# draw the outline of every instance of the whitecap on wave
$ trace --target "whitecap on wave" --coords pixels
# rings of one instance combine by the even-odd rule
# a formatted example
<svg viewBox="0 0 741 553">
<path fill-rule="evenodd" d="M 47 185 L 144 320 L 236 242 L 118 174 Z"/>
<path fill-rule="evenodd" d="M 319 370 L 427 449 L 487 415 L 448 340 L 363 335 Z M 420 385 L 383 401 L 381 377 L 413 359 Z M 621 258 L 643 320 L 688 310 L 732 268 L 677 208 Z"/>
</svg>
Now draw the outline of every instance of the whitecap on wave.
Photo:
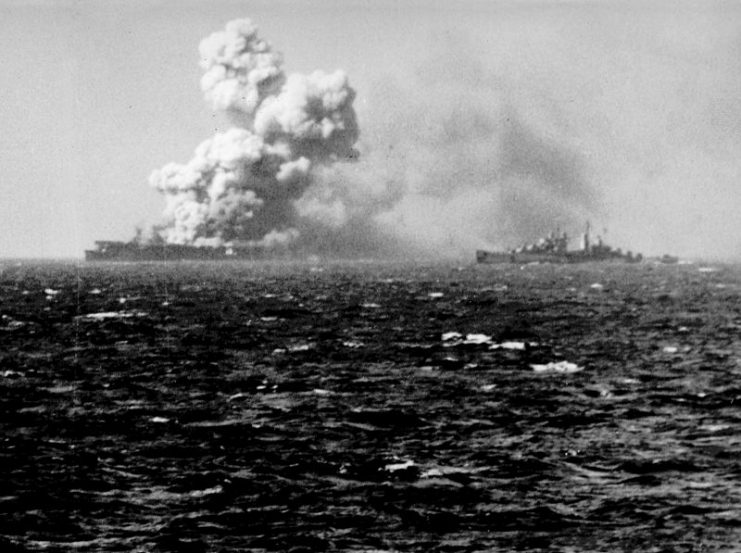
<svg viewBox="0 0 741 553">
<path fill-rule="evenodd" d="M 582 371 L 584 368 L 573 363 L 565 361 L 561 361 L 557 362 L 550 362 L 546 364 L 530 364 L 531 368 L 537 373 L 563 373 L 568 374 Z"/>
</svg>

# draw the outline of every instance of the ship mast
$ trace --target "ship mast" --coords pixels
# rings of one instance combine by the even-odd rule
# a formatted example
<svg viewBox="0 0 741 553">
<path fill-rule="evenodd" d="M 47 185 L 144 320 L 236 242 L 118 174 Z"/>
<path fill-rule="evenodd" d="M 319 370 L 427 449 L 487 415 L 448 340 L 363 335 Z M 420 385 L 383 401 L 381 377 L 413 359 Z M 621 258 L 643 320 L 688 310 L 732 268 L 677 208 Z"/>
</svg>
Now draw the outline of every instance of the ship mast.
<svg viewBox="0 0 741 553">
<path fill-rule="evenodd" d="M 584 234 L 582 235 L 581 248 L 585 253 L 589 253 L 591 248 L 590 241 L 590 222 L 587 220 Z"/>
</svg>

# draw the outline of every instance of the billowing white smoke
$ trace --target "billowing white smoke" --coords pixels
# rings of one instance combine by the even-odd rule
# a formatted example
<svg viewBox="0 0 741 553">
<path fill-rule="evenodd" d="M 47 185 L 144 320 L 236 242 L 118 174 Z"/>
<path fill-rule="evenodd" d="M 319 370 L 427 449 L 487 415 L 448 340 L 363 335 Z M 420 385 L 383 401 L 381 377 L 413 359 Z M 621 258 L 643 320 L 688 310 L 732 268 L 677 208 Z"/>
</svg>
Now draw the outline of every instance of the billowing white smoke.
<svg viewBox="0 0 741 553">
<path fill-rule="evenodd" d="M 574 232 L 593 211 L 594 202 L 578 159 L 562 142 L 544 139 L 548 131 L 511 105 L 498 79 L 490 78 L 457 43 L 446 43 L 419 75 L 406 75 L 397 85 L 393 79 L 383 79 L 375 91 L 374 107 L 366 123 L 368 142 L 357 146 L 363 153 L 361 160 L 355 146 L 359 135 L 353 103 L 355 94 L 344 72 L 285 75 L 281 56 L 257 35 L 256 27 L 248 20 L 237 20 L 202 41 L 200 51 L 204 75 L 200 85 L 211 108 L 226 112 L 234 127 L 203 142 L 187 164 L 169 164 L 152 174 L 150 181 L 166 198 L 165 223 L 158 232 L 168 243 L 275 248 L 290 247 L 293 251 L 348 257 L 469 257 L 476 247 L 506 247 L 540 236 L 557 226 Z"/>
<path fill-rule="evenodd" d="M 289 245 L 300 239 L 305 227 L 316 226 L 324 214 L 323 208 L 312 216 L 311 210 L 297 209 L 298 202 L 315 179 L 316 172 L 338 161 L 354 159 L 357 155 L 354 145 L 359 135 L 353 104 L 355 94 L 343 72 L 285 75 L 281 67 L 282 57 L 257 35 L 257 29 L 249 19 L 228 22 L 225 30 L 211 35 L 200 43 L 201 66 L 206 71 L 200 83 L 206 99 L 213 108 L 229 112 L 236 126 L 199 144 L 192 160 L 185 164 L 170 163 L 151 174 L 150 183 L 166 197 L 165 224 L 160 233 L 167 243 L 203 245 L 239 244 L 272 247 Z"/>
<path fill-rule="evenodd" d="M 278 93 L 285 79 L 281 66 L 283 57 L 277 52 L 272 52 L 269 44 L 257 37 L 257 29 L 249 19 L 230 21 L 224 31 L 214 33 L 202 41 L 199 47 L 201 67 L 206 71 L 201 80 L 201 88 L 214 109 L 221 110 L 235 109 L 252 114 L 265 98 Z"/>
</svg>

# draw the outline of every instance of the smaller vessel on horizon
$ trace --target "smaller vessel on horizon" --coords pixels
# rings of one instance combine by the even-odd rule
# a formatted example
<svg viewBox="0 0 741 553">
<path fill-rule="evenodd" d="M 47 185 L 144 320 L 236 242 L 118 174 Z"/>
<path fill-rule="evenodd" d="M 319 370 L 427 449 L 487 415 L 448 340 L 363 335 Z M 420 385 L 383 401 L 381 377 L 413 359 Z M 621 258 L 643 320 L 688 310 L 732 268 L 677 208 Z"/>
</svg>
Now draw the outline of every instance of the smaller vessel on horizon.
<svg viewBox="0 0 741 553">
<path fill-rule="evenodd" d="M 567 233 L 552 232 L 534 243 L 524 245 L 508 251 L 499 251 L 477 250 L 476 257 L 478 263 L 492 264 L 509 263 L 527 263 L 546 262 L 563 264 L 570 263 L 579 263 L 599 261 L 618 261 L 630 263 L 642 262 L 643 257 L 640 253 L 634 254 L 630 251 L 624 252 L 619 248 L 614 248 L 604 243 L 600 236 L 593 244 L 590 234 L 590 225 L 587 221 L 585 231 L 582 235 L 579 249 L 573 250 L 568 249 L 569 238 Z"/>
</svg>

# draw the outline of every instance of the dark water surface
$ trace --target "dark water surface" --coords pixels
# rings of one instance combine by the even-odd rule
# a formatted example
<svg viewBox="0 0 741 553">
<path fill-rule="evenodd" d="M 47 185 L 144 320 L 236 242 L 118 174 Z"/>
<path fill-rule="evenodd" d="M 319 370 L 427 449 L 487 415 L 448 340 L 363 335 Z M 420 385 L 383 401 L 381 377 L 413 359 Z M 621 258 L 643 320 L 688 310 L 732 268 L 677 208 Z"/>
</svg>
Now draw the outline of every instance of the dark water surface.
<svg viewBox="0 0 741 553">
<path fill-rule="evenodd" d="M 48 265 L 3 263 L 0 278 L 0 469 L 0 551 L 404 551 L 427 552 L 488 551 L 741 551 L 741 269 L 727 266 L 636 266 L 420 267 L 374 264 L 311 266 L 174 264 Z"/>
</svg>

